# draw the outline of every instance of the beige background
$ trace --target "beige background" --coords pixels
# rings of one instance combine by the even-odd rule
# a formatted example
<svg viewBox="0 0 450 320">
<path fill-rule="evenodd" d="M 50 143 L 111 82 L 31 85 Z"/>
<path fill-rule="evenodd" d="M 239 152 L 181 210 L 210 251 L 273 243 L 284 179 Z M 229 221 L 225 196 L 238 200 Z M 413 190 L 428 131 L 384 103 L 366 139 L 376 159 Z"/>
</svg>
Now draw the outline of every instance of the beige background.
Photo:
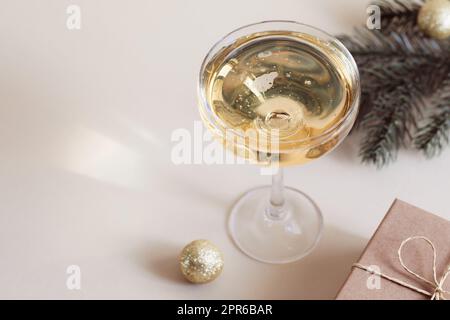
<svg viewBox="0 0 450 320">
<path fill-rule="evenodd" d="M 393 200 L 398 197 L 449 219 L 450 151 L 446 151 L 440 158 L 430 161 L 411 151 L 402 152 L 397 163 L 381 171 L 360 164 L 357 156 L 358 140 L 354 135 L 331 155 L 303 167 L 290 168 L 286 173 L 286 183 L 309 193 L 321 205 L 326 221 L 325 237 L 315 252 L 300 262 L 281 266 L 261 264 L 246 257 L 233 246 L 225 231 L 226 214 L 233 201 L 248 188 L 268 182 L 268 177 L 260 176 L 258 168 L 250 166 L 190 165 L 176 166 L 170 161 L 171 132 L 178 128 L 193 129 L 193 121 L 199 119 L 196 107 L 196 78 L 202 58 L 217 39 L 238 26 L 266 19 L 291 19 L 314 25 L 332 33 L 350 32 L 353 26 L 364 23 L 366 2 L 360 0 L 320 1 L 292 0 L 162 1 L 2 0 L 0 14 L 0 161 L 0 298 L 288 298 L 333 298 L 355 260 Z M 217 281 L 200 287 L 182 281 L 177 270 L 176 256 L 185 243 L 198 238 L 209 238 L 223 249 L 226 260 L 224 273 Z M 82 30 L 69 32 L 66 27 L 66 9 L 69 4 L 78 4 L 82 11 Z M 80 265 L 82 274 L 82 290 L 70 292 L 66 287 L 66 267 L 73 264 Z"/>
</svg>

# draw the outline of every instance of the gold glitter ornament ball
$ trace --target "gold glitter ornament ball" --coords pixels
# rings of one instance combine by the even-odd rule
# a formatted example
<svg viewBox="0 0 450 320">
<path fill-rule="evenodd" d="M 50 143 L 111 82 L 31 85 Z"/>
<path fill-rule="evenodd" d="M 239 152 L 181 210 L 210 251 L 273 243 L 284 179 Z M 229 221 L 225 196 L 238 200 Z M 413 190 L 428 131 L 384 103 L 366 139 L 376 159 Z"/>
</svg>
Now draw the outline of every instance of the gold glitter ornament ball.
<svg viewBox="0 0 450 320">
<path fill-rule="evenodd" d="M 191 282 L 196 283 L 205 283 L 216 279 L 222 271 L 224 263 L 223 256 L 220 250 L 208 240 L 195 240 L 184 247 L 180 255 L 179 260 L 181 271 L 185 278 Z"/>
<path fill-rule="evenodd" d="M 431 37 L 438 39 L 444 39 L 450 36 L 450 0 L 428 0 L 420 9 L 418 16 L 418 24 L 421 30 Z"/>
</svg>

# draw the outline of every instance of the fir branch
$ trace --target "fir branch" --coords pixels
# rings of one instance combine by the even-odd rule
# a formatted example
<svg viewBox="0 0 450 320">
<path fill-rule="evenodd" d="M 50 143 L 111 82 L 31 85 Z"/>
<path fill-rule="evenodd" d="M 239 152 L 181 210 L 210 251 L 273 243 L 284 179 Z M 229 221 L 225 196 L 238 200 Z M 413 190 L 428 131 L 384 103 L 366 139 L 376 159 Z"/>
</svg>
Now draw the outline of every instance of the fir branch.
<svg viewBox="0 0 450 320">
<path fill-rule="evenodd" d="M 432 101 L 436 106 L 436 110 L 418 130 L 414 140 L 414 144 L 417 149 L 422 151 L 426 157 L 430 158 L 439 154 L 445 146 L 449 143 L 450 127 L 450 72 L 449 74 L 449 79 L 445 84 L 444 89 L 440 90 L 438 94 L 436 94 Z"/>
<path fill-rule="evenodd" d="M 450 43 L 422 37 L 391 32 L 388 36 L 380 32 L 362 29 L 358 29 L 355 37 L 340 37 L 353 55 L 358 65 L 361 77 L 362 95 L 360 113 L 356 122 L 356 128 L 364 130 L 366 134 L 360 152 L 363 162 L 367 162 L 382 166 L 396 158 L 397 150 L 403 145 L 412 140 L 416 129 L 418 120 L 422 117 L 422 110 L 425 106 L 424 99 L 435 92 L 442 84 L 450 72 Z M 429 133 L 435 132 L 429 127 Z M 430 140 L 430 146 L 434 140 Z"/>
<path fill-rule="evenodd" d="M 411 83 L 411 89 L 415 94 L 417 100 L 421 102 L 421 106 L 424 106 L 423 101 L 425 97 L 434 92 L 442 84 L 442 79 L 447 77 L 450 72 L 450 65 L 445 58 L 432 58 L 410 59 L 406 60 L 402 59 L 394 59 L 381 63 L 366 63 L 360 68 L 362 92 L 362 101 L 360 105 L 360 114 L 356 123 L 358 129 L 361 123 L 370 112 L 374 106 L 374 101 L 385 92 L 392 91 L 395 87 Z M 420 108 L 414 111 L 421 115 Z"/>
<path fill-rule="evenodd" d="M 360 154 L 363 161 L 375 164 L 380 167 L 395 159 L 398 149 L 412 139 L 413 133 L 416 129 L 418 120 L 422 117 L 422 110 L 425 106 L 424 94 L 428 87 L 422 82 L 429 76 L 422 70 L 433 70 L 442 66 L 426 59 L 419 60 L 407 60 L 400 63 L 393 63 L 386 65 L 377 65 L 370 69 L 363 71 L 363 94 L 366 104 L 359 126 L 366 131 L 366 136 L 362 144 Z M 365 81 L 371 82 L 364 85 Z"/>
<path fill-rule="evenodd" d="M 394 86 L 392 90 L 388 91 L 384 90 L 373 102 L 370 112 L 366 115 L 361 124 L 366 130 L 367 134 L 365 139 L 362 144 L 360 154 L 364 163 L 371 163 L 381 167 L 387 164 L 396 158 L 397 151 L 401 146 L 405 144 L 405 140 L 411 136 L 411 131 L 417 124 L 416 113 L 411 111 L 418 109 L 421 102 L 412 84 L 405 81 L 402 85 Z"/>
<path fill-rule="evenodd" d="M 371 4 L 376 5 L 380 8 L 381 18 L 381 32 L 387 35 L 393 32 L 416 33 L 420 31 L 416 23 L 419 10 L 424 3 L 424 0 L 379 0 L 374 2 Z"/>
<path fill-rule="evenodd" d="M 390 59 L 382 63 L 365 63 L 360 69 L 362 93 L 359 114 L 355 126 L 358 130 L 361 126 L 364 130 L 364 121 L 370 114 L 377 102 L 375 101 L 381 96 L 387 92 L 391 92 L 397 87 L 405 84 L 405 79 L 409 79 L 415 72 L 418 68 L 415 63 L 417 61 L 397 61 L 397 59 Z"/>
<path fill-rule="evenodd" d="M 450 39 L 438 40 L 427 37 L 417 27 L 417 15 L 425 0 L 377 0 L 371 4 L 379 6 L 381 15 L 381 30 L 369 30 L 365 28 L 358 28 L 353 36 L 340 36 L 339 38 L 353 55 L 360 71 L 361 83 L 361 99 L 360 110 L 355 128 L 365 131 L 360 153 L 363 161 L 382 166 L 395 159 L 399 148 L 413 142 L 414 146 L 429 156 L 437 155 L 449 141 L 450 112 Z M 424 113 L 431 115 L 419 126 Z"/>
<path fill-rule="evenodd" d="M 450 45 L 450 41 L 440 41 L 433 39 L 408 35 L 404 33 L 391 32 L 389 35 L 385 35 L 379 31 L 375 30 L 369 30 L 365 28 L 356 28 L 354 36 L 340 36 L 339 38 L 356 59 L 383 59 L 397 57 L 409 58 L 440 57 L 449 54 Z"/>
<path fill-rule="evenodd" d="M 424 64 L 421 67 L 420 73 L 418 78 L 416 78 L 417 85 L 419 86 L 424 95 L 431 98 L 431 105 L 439 105 L 441 102 L 440 97 L 444 94 L 444 98 L 450 90 L 450 55 L 446 54 L 439 58 L 431 59 L 426 60 Z"/>
</svg>

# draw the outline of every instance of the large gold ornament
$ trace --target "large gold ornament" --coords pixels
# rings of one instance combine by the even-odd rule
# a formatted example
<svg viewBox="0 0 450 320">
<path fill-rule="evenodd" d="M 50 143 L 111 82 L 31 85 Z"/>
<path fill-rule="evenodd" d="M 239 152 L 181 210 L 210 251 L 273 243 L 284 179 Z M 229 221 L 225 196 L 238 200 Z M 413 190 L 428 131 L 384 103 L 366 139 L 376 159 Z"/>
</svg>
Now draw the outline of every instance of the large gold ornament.
<svg viewBox="0 0 450 320">
<path fill-rule="evenodd" d="M 220 250 L 208 240 L 195 240 L 187 245 L 182 251 L 179 258 L 180 268 L 182 273 L 187 280 L 194 283 L 203 283 L 211 281 L 217 278 L 220 274 L 224 266 L 223 256 Z"/>
<path fill-rule="evenodd" d="M 419 12 L 418 17 L 418 24 L 421 30 L 431 37 L 438 39 L 444 39 L 450 36 L 450 0 L 428 0 L 422 7 Z"/>
</svg>

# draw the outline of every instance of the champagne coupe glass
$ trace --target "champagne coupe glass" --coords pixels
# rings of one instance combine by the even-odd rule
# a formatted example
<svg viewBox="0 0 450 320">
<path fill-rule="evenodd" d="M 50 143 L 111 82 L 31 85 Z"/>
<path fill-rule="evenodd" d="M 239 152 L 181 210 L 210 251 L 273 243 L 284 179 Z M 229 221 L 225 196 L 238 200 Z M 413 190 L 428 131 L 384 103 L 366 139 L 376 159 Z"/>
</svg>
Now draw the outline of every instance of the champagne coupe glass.
<svg viewBox="0 0 450 320">
<path fill-rule="evenodd" d="M 249 256 L 260 261 L 270 263 L 289 263 L 300 259 L 310 253 L 319 241 L 323 227 L 322 215 L 316 203 L 302 191 L 283 185 L 283 167 L 307 163 L 331 151 L 346 137 L 354 123 L 359 108 L 360 84 L 358 69 L 352 56 L 340 41 L 317 28 L 291 21 L 266 21 L 242 27 L 228 34 L 212 47 L 202 65 L 199 78 L 199 107 L 202 120 L 215 137 L 232 153 L 273 170 L 272 185 L 255 188 L 244 194 L 233 206 L 228 222 L 229 232 L 236 245 Z"/>
</svg>

